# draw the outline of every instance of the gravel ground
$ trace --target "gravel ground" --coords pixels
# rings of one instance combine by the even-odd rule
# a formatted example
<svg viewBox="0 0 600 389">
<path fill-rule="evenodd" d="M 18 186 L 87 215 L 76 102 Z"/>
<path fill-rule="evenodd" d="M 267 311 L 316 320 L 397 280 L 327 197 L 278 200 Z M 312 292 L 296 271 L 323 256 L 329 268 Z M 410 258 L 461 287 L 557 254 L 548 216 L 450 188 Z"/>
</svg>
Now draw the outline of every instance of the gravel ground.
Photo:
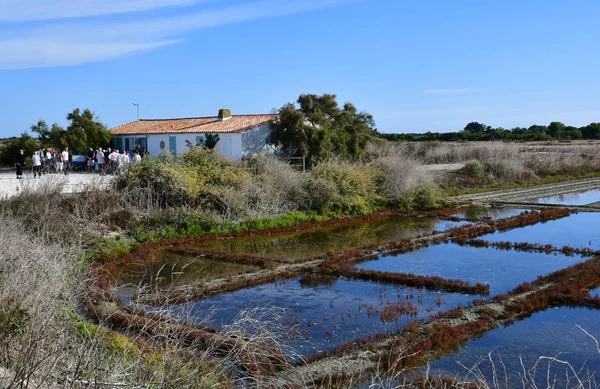
<svg viewBox="0 0 600 389">
<path fill-rule="evenodd" d="M 61 185 L 63 193 L 78 193 L 82 192 L 89 187 L 96 187 L 105 188 L 109 185 L 113 178 L 112 176 L 100 176 L 96 174 L 74 173 L 68 175 L 56 174 L 45 175 L 41 178 L 25 177 L 21 179 L 16 179 L 15 171 L 0 171 L 0 197 L 9 197 L 17 195 L 20 191 L 28 189 L 41 190 L 46 185 Z"/>
</svg>

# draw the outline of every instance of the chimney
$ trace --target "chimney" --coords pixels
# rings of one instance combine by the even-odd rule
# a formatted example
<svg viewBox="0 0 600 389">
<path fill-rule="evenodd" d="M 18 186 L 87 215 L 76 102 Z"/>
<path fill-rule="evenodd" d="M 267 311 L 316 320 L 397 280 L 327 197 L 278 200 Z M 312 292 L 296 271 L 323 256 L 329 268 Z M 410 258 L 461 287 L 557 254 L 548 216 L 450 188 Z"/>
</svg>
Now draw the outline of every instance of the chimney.
<svg viewBox="0 0 600 389">
<path fill-rule="evenodd" d="M 231 111 L 228 109 L 220 109 L 218 113 L 218 121 L 225 121 L 231 119 Z"/>
</svg>

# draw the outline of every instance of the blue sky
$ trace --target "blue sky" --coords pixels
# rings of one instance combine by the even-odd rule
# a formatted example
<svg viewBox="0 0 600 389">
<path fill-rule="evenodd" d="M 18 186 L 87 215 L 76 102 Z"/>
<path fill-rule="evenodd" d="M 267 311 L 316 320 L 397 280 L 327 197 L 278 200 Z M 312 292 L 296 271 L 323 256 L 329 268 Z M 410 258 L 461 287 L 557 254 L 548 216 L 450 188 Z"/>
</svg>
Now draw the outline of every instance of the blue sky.
<svg viewBox="0 0 600 389">
<path fill-rule="evenodd" d="M 133 102 L 140 104 L 141 118 L 166 118 L 216 115 L 219 108 L 230 108 L 233 113 L 267 113 L 303 93 L 336 93 L 340 102 L 349 101 L 374 115 L 380 132 L 460 131 L 470 120 L 507 128 L 560 121 L 577 126 L 600 121 L 599 32 L 600 3 L 596 0 L 411 1 L 385 0 L 0 0 L 0 137 L 19 135 L 39 119 L 66 125 L 65 115 L 76 107 L 92 109 L 110 128 L 137 119 Z"/>
</svg>

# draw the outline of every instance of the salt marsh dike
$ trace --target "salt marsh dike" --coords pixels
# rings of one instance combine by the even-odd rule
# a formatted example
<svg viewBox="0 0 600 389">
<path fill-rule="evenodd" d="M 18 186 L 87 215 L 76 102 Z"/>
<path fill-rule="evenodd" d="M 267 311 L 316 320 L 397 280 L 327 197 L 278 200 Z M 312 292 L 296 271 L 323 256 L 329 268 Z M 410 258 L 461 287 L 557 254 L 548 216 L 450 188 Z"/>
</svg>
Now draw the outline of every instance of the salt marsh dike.
<svg viewBox="0 0 600 389">
<path fill-rule="evenodd" d="M 258 387 L 349 387 L 374 378 L 395 379 L 429 362 L 450 356 L 470 341 L 496 329 L 550 308 L 567 307 L 594 310 L 600 309 L 600 299 L 590 291 L 600 285 L 600 249 L 587 228 L 576 229 L 596 218 L 597 213 L 577 214 L 580 207 L 558 206 L 535 210 L 460 207 L 428 213 L 384 211 L 368 216 L 276 229 L 170 240 L 140 245 L 125 257 L 104 258 L 93 267 L 85 305 L 91 314 L 119 329 L 149 334 L 166 331 L 203 346 L 218 344 L 216 355 L 233 351 L 240 355 L 240 372 Z M 282 336 L 258 344 L 250 338 L 220 331 L 238 309 L 276 305 L 286 309 L 275 325 Z M 526 197 L 555 195 L 557 190 L 596 188 L 600 180 L 589 180 L 521 193 Z M 535 229 L 551 226 L 564 229 L 565 245 L 536 239 Z M 147 285 L 148 281 L 167 278 L 170 282 Z M 503 240 L 515 231 L 522 240 Z M 217 307 L 217 318 L 205 315 Z M 600 368 L 592 359 L 590 369 Z M 200 264 L 196 270 L 185 272 L 196 264 Z"/>
</svg>

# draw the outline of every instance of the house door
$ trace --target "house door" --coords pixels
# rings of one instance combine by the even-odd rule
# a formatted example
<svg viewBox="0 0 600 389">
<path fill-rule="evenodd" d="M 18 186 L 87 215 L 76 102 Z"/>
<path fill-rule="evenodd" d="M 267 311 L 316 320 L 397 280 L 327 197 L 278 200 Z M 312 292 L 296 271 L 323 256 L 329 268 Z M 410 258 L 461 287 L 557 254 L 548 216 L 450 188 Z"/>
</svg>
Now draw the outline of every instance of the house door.
<svg viewBox="0 0 600 389">
<path fill-rule="evenodd" d="M 175 155 L 177 154 L 176 143 L 176 136 L 169 136 L 169 150 L 171 154 Z"/>
<path fill-rule="evenodd" d="M 133 150 L 136 150 L 140 152 L 141 154 L 141 150 L 147 151 L 147 139 L 145 138 L 132 138 L 133 144 Z"/>
</svg>

